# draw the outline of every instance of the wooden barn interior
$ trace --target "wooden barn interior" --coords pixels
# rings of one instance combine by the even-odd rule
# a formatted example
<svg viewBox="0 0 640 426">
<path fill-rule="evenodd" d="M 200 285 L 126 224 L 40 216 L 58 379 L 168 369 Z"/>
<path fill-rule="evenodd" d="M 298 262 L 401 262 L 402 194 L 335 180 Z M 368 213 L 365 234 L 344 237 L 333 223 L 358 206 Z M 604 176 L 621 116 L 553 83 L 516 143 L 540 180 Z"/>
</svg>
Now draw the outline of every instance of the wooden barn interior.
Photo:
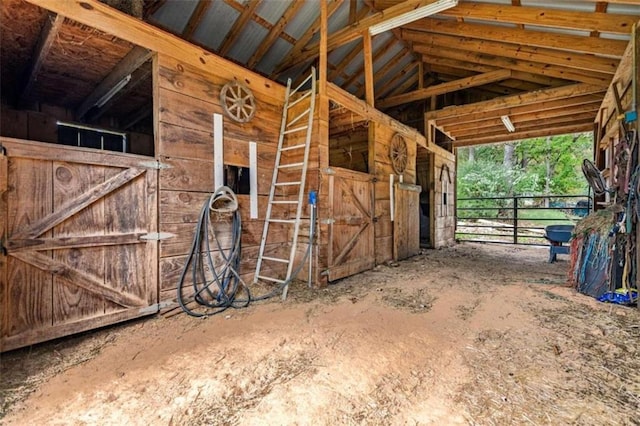
<svg viewBox="0 0 640 426">
<path fill-rule="evenodd" d="M 263 258 L 289 257 L 304 266 L 292 274 L 319 286 L 428 249 L 454 244 L 455 219 L 456 148 L 567 133 L 594 132 L 596 162 L 609 180 L 613 179 L 613 153 L 628 128 L 639 126 L 627 113 L 637 111 L 640 6 L 637 1 L 463 0 L 204 0 L 182 1 L 154 0 L 2 0 L 0 166 L 2 252 L 0 256 L 0 304 L 2 311 L 0 350 L 4 351 L 158 312 L 175 307 L 176 289 L 184 270 L 203 202 L 223 183 L 234 187 L 242 224 L 239 276 L 250 285 Z M 306 180 L 301 192 L 317 192 L 314 240 L 306 195 L 301 215 L 296 210 L 300 202 L 284 184 L 276 192 L 274 172 L 283 161 L 304 165 Z M 286 110 L 310 124 L 308 132 L 283 134 L 282 114 Z M 262 262 L 268 276 L 288 279 L 287 263 Z M 288 94 L 287 82 L 314 92 L 313 102 Z M 222 246 L 232 244 L 230 222 L 220 219 Z M 278 146 L 282 138 L 289 148 L 304 145 L 309 139 L 307 156 Z M 289 184 L 296 182 L 295 171 L 282 171 Z M 502 117 L 508 117 L 514 128 L 509 132 Z M 310 264 L 304 255 L 311 244 Z"/>
</svg>

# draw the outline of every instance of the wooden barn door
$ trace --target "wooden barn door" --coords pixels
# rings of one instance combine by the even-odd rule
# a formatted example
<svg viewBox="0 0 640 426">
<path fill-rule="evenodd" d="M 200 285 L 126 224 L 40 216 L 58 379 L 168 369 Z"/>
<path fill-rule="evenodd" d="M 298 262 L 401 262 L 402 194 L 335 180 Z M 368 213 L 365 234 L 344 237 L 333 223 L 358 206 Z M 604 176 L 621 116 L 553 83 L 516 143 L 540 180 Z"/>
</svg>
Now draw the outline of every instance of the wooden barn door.
<svg viewBox="0 0 640 426">
<path fill-rule="evenodd" d="M 4 351 L 157 312 L 157 242 L 149 239 L 148 233 L 157 231 L 157 170 L 153 168 L 156 160 L 138 156 L 6 139 L 0 139 L 6 156 L 0 164 L 6 168 L 0 175 L 6 175 L 1 205 L 3 249 L 0 277 L 0 305 L 2 309 L 2 323 L 0 349 Z"/>
<path fill-rule="evenodd" d="M 328 263 L 328 280 L 332 281 L 345 277 L 373 268 L 375 264 L 374 223 L 374 186 L 371 175 L 343 169 L 335 168 L 335 174 L 329 175 L 329 193 L 331 217 L 330 221 Z"/>
<path fill-rule="evenodd" d="M 394 255 L 394 260 L 401 260 L 418 254 L 420 250 L 420 211 L 419 198 L 421 190 L 420 186 L 403 183 L 396 183 L 394 190 L 395 195 L 394 198 L 395 214 L 393 227 Z"/>
</svg>

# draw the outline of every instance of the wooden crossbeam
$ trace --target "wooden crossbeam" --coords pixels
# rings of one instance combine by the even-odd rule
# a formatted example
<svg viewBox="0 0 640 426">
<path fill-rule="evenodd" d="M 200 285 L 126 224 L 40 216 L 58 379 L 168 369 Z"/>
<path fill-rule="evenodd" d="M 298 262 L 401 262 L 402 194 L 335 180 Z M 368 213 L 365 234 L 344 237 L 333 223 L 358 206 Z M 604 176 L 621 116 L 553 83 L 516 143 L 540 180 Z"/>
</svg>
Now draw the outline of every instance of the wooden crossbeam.
<svg viewBox="0 0 640 426">
<path fill-rule="evenodd" d="M 446 124 L 437 123 L 446 129 L 456 132 L 475 129 L 475 130 L 487 127 L 495 127 L 504 126 L 500 118 L 503 115 L 508 115 L 513 123 L 523 123 L 532 121 L 545 122 L 544 120 L 553 119 L 560 117 L 571 116 L 585 118 L 589 115 L 593 121 L 596 115 L 600 105 L 596 102 L 571 107 L 563 105 L 562 107 L 532 112 L 524 112 L 520 113 L 516 110 L 509 114 L 501 114 L 494 111 L 492 118 L 487 118 L 481 121 L 474 121 L 454 122 Z"/>
<path fill-rule="evenodd" d="M 486 84 L 504 80 L 509 78 L 513 75 L 511 70 L 497 70 L 464 78 L 449 82 L 439 84 L 400 95 L 387 98 L 378 102 L 377 105 L 380 108 L 386 108 L 403 104 L 427 99 L 431 97 L 471 87 L 481 86 Z"/>
<path fill-rule="evenodd" d="M 478 126 L 484 121 L 495 117 L 499 117 L 503 115 L 534 114 L 540 114 L 546 111 L 556 111 L 559 109 L 569 109 L 586 107 L 591 108 L 601 103 L 603 92 L 596 94 L 592 94 L 535 103 L 520 106 L 516 105 L 494 110 L 484 111 L 438 119 L 437 124 L 441 126 L 456 125 L 467 123 Z"/>
<path fill-rule="evenodd" d="M 266 52 L 270 49 L 276 38 L 278 38 L 288 23 L 293 19 L 300 9 L 305 3 L 301 0 L 293 0 L 278 21 L 263 39 L 256 50 L 249 59 L 247 63 L 247 68 L 253 68 L 262 58 Z"/>
<path fill-rule="evenodd" d="M 190 17 L 185 28 L 182 33 L 183 37 L 188 40 L 191 39 L 195 31 L 213 2 L 210 0 L 199 0 L 197 5 Z"/>
<path fill-rule="evenodd" d="M 608 85 L 611 79 L 611 75 L 603 73 L 571 69 L 550 64 L 542 66 L 539 62 L 501 57 L 494 55 L 451 48 L 452 47 L 430 46 L 426 45 L 414 45 L 414 50 L 419 53 L 435 56 L 493 66 L 499 68 L 504 68 L 519 71 L 539 74 L 545 76 L 560 79 L 604 86 Z"/>
<path fill-rule="evenodd" d="M 569 11 L 536 7 L 523 7 L 483 3 L 461 2 L 455 7 L 439 13 L 443 15 L 458 18 L 510 23 L 587 31 L 595 31 L 629 35 L 635 21 L 633 17 L 626 15 L 607 13 Z"/>
<path fill-rule="evenodd" d="M 427 18 L 404 26 L 402 31 L 418 31 L 455 36 L 459 36 L 492 41 L 515 43 L 527 46 L 555 49 L 572 52 L 618 58 L 622 57 L 627 44 L 625 40 L 620 40 L 581 36 L 506 27 L 493 25 L 459 22 L 448 20 Z"/>
<path fill-rule="evenodd" d="M 253 15 L 256 8 L 260 4 L 261 0 L 250 0 L 244 4 L 242 11 L 230 29 L 221 43 L 218 52 L 220 55 L 225 56 L 246 24 Z"/>
<path fill-rule="evenodd" d="M 340 30 L 329 36 L 327 46 L 329 52 L 351 41 L 358 39 L 362 36 L 364 31 L 368 31 L 369 27 L 401 15 L 434 2 L 436 0 L 407 0 L 385 10 L 374 14 L 365 18 L 354 24 Z M 319 43 L 317 42 L 305 48 L 297 55 L 289 54 L 287 58 L 277 67 L 278 74 L 297 65 L 318 56 L 319 47 Z"/>
<path fill-rule="evenodd" d="M 58 15 L 53 16 L 47 16 L 39 37 L 38 41 L 34 49 L 26 80 L 19 99 L 21 105 L 25 105 L 27 102 L 43 64 L 49 53 L 64 22 L 64 16 Z"/>
<path fill-rule="evenodd" d="M 55 275 L 55 276 L 64 280 L 65 284 L 76 287 L 79 287 L 87 291 L 105 298 L 115 303 L 124 307 L 142 307 L 147 305 L 145 301 L 134 295 L 126 293 L 108 286 L 103 283 L 101 278 L 86 272 L 82 272 L 63 263 L 37 252 L 19 252 L 12 255 L 14 257 L 24 262 L 41 270 Z"/>
<path fill-rule="evenodd" d="M 136 70 L 151 58 L 152 52 L 142 47 L 136 46 L 128 53 L 102 81 L 98 85 L 91 94 L 89 94 L 78 108 L 75 115 L 78 120 L 82 119 L 93 106 L 115 86 L 121 81 Z"/>
<path fill-rule="evenodd" d="M 439 65 L 476 72 L 487 72 L 499 69 L 499 67 L 495 66 L 476 63 L 467 61 L 431 55 L 423 55 L 422 57 L 425 63 L 433 65 Z M 569 82 L 565 79 L 562 79 L 521 71 L 512 70 L 514 78 L 520 80 L 545 86 L 558 86 L 565 85 Z"/>
<path fill-rule="evenodd" d="M 543 128 L 543 129 L 509 133 L 503 135 L 484 137 L 475 137 L 463 139 L 454 140 L 454 146 L 459 147 L 488 144 L 540 137 L 552 136 L 564 134 L 568 134 L 584 132 L 591 132 L 593 129 L 593 122 L 590 123 L 570 124 L 563 126 Z"/>
<path fill-rule="evenodd" d="M 455 46 L 456 49 L 515 59 L 530 61 L 542 64 L 549 64 L 567 68 L 608 74 L 613 75 L 617 68 L 620 59 L 599 57 L 589 54 L 575 53 L 553 49 L 515 44 L 508 40 L 508 42 L 483 40 L 461 36 L 456 36 L 426 33 L 421 31 L 403 30 L 401 35 L 405 41 L 409 41 L 430 47 L 437 46 L 444 47 Z"/>
<path fill-rule="evenodd" d="M 569 98 L 575 96 L 585 95 L 603 92 L 604 88 L 602 86 L 590 85 L 580 83 L 561 87 L 548 89 L 516 95 L 498 98 L 492 100 L 465 105 L 448 107 L 444 109 L 426 113 L 426 119 L 438 119 L 447 117 L 460 116 L 467 114 L 496 110 L 511 107 L 537 103 L 545 101 Z"/>
<path fill-rule="evenodd" d="M 571 115 L 561 115 L 553 117 L 549 117 L 544 120 L 540 120 L 518 121 L 514 116 L 510 118 L 517 131 L 529 131 L 561 125 L 578 124 L 592 123 L 598 112 L 592 111 L 590 112 Z M 444 128 L 458 139 L 463 139 L 476 136 L 488 137 L 498 135 L 507 131 L 502 122 L 496 124 L 473 128 L 462 129 L 455 127 Z"/>
</svg>

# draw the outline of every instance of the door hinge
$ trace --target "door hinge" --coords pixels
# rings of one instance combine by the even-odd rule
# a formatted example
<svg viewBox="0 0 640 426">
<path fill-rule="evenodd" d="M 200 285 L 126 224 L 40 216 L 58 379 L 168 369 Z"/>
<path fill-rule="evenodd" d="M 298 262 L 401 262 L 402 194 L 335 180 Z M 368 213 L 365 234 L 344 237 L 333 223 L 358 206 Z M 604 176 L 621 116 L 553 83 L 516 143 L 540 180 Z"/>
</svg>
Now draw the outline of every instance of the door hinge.
<svg viewBox="0 0 640 426">
<path fill-rule="evenodd" d="M 322 167 L 321 172 L 328 175 L 335 175 L 335 170 L 329 167 L 325 168 L 323 168 Z"/>
<path fill-rule="evenodd" d="M 372 183 L 376 183 L 380 180 L 376 177 L 372 177 L 371 181 Z"/>
<path fill-rule="evenodd" d="M 150 233 L 140 236 L 139 238 L 140 240 L 155 241 L 163 240 L 175 237 L 175 234 L 162 232 L 158 233 L 156 232 L 152 232 L 154 233 Z"/>
<path fill-rule="evenodd" d="M 159 312 L 162 309 L 166 307 L 173 306 L 174 302 L 169 301 L 166 301 L 158 303 L 145 307 L 138 309 L 138 313 L 143 315 L 147 314 L 151 314 Z"/>
<path fill-rule="evenodd" d="M 322 224 L 333 224 L 335 223 L 335 219 L 321 219 L 318 221 Z"/>
<path fill-rule="evenodd" d="M 158 170 L 171 168 L 171 166 L 169 165 L 156 160 L 154 161 L 139 162 L 139 166 L 141 167 Z"/>
<path fill-rule="evenodd" d="M 373 217 L 372 220 L 373 223 L 378 223 L 379 219 L 378 217 Z"/>
</svg>

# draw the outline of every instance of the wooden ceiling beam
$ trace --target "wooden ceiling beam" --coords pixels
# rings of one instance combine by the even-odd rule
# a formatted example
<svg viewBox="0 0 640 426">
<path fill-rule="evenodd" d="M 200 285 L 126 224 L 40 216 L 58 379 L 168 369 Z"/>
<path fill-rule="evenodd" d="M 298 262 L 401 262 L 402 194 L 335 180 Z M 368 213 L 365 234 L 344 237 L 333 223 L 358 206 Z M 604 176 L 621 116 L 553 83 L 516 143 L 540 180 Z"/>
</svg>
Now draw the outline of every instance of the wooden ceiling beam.
<svg viewBox="0 0 640 426">
<path fill-rule="evenodd" d="M 44 62 L 52 48 L 59 32 L 65 20 L 64 16 L 58 15 L 47 15 L 37 43 L 32 54 L 27 77 L 22 88 L 19 100 L 19 104 L 24 105 L 26 104 L 36 82 L 41 69 Z"/>
<path fill-rule="evenodd" d="M 503 135 L 482 137 L 482 136 L 458 139 L 453 142 L 454 147 L 459 147 L 489 144 L 541 137 L 587 132 L 593 132 L 593 122 L 589 123 L 569 124 L 563 126 L 551 127 L 535 130 L 519 132 L 507 133 Z"/>
<path fill-rule="evenodd" d="M 218 52 L 221 56 L 226 56 L 226 55 L 233 44 L 246 24 L 252 17 L 256 8 L 260 4 L 261 0 L 250 0 L 242 6 L 242 10 L 229 31 L 221 43 Z"/>
<path fill-rule="evenodd" d="M 98 85 L 91 94 L 89 94 L 77 109 L 75 113 L 76 119 L 81 120 L 96 104 L 104 96 L 121 81 L 131 74 L 151 58 L 153 52 L 141 47 L 137 46 L 132 49 Z"/>
<path fill-rule="evenodd" d="M 247 62 L 247 68 L 254 68 L 271 47 L 276 39 L 280 36 L 286 26 L 297 13 L 305 3 L 303 0 L 293 0 L 275 25 L 270 30 L 266 36 L 261 42 L 256 50 Z"/>
<path fill-rule="evenodd" d="M 185 39 L 190 40 L 212 3 L 211 0 L 199 0 L 197 5 L 190 17 L 189 20 L 182 33 L 182 35 Z"/>
<path fill-rule="evenodd" d="M 458 125 L 464 123 L 473 123 L 479 126 L 482 121 L 487 120 L 504 115 L 543 114 L 547 111 L 555 112 L 561 109 L 575 110 L 581 108 L 593 108 L 594 105 L 599 105 L 602 98 L 602 94 L 591 94 L 562 99 L 541 102 L 520 106 L 515 106 L 507 107 L 495 110 L 479 112 L 446 118 L 437 120 L 437 124 L 440 126 Z"/>
<path fill-rule="evenodd" d="M 611 80 L 611 75 L 607 74 L 589 71 L 581 71 L 548 64 L 544 66 L 536 62 L 510 58 L 506 58 L 488 54 L 455 49 L 449 47 L 418 45 L 414 45 L 414 50 L 419 53 L 464 61 L 519 71 L 542 75 L 549 77 L 597 85 L 607 86 Z"/>
<path fill-rule="evenodd" d="M 340 30 L 329 36 L 328 45 L 328 51 L 331 51 L 345 44 L 362 37 L 363 32 L 368 30 L 369 27 L 409 12 L 434 2 L 436 0 L 407 0 L 380 12 L 378 12 Z M 311 45 L 303 48 L 301 52 L 297 55 L 289 54 L 285 60 L 277 67 L 277 72 L 280 73 L 297 65 L 318 56 L 319 44 L 320 43 L 316 42 Z"/>
<path fill-rule="evenodd" d="M 481 86 L 485 84 L 492 83 L 510 78 L 512 75 L 512 71 L 503 69 L 475 75 L 457 80 L 443 83 L 420 89 L 407 93 L 387 98 L 378 102 L 377 106 L 381 108 L 386 108 L 417 101 L 424 100 L 431 97 L 472 87 Z"/>
<path fill-rule="evenodd" d="M 294 43 L 292 48 L 288 55 L 295 57 L 301 54 L 304 48 L 310 41 L 320 30 L 321 22 L 319 15 L 312 24 L 298 40 Z M 338 9 L 342 4 L 344 0 L 331 0 L 327 5 L 327 19 L 329 19 Z M 286 70 L 281 67 L 279 64 L 271 77 L 275 79 Z"/>
<path fill-rule="evenodd" d="M 550 117 L 544 120 L 524 121 L 517 121 L 514 116 L 510 118 L 517 131 L 522 132 L 542 129 L 550 127 L 574 124 L 580 124 L 593 123 L 596 113 L 594 112 L 586 112 L 588 113 Z M 452 126 L 444 129 L 451 134 L 457 139 L 466 139 L 477 135 L 483 137 L 496 136 L 507 132 L 506 128 L 498 117 L 499 123 L 470 129 L 462 129 Z"/>
<path fill-rule="evenodd" d="M 499 98 L 488 101 L 465 105 L 447 107 L 441 110 L 431 112 L 427 113 L 426 119 L 438 119 L 452 117 L 458 117 L 467 114 L 497 110 L 510 107 L 519 106 L 553 100 L 562 99 L 583 95 L 598 93 L 602 93 L 606 89 L 600 86 L 579 83 L 565 86 Z"/>
<path fill-rule="evenodd" d="M 627 15 L 605 13 L 572 11 L 534 7 L 525 7 L 484 3 L 460 2 L 457 6 L 440 12 L 441 15 L 458 18 L 518 24 L 531 25 L 586 31 L 595 31 L 628 35 L 631 31 L 636 19 Z"/>
<path fill-rule="evenodd" d="M 404 26 L 401 32 L 410 31 L 417 31 L 447 35 L 467 37 L 491 41 L 514 43 L 534 47 L 547 48 L 586 54 L 592 54 L 609 57 L 621 58 L 628 42 L 623 40 L 607 39 L 563 34 L 525 29 L 511 28 L 493 25 L 459 22 L 448 20 L 427 18 Z"/>
<path fill-rule="evenodd" d="M 500 117 L 503 115 L 508 115 L 514 123 L 516 122 L 520 123 L 532 121 L 538 121 L 556 118 L 556 117 L 573 116 L 584 114 L 591 114 L 592 120 L 596 116 L 599 104 L 595 102 L 585 104 L 572 106 L 564 104 L 562 106 L 551 109 L 543 109 L 531 112 L 527 112 L 523 110 L 514 109 L 509 113 L 502 113 L 499 111 L 495 111 L 489 116 L 480 121 L 467 121 L 442 123 L 438 120 L 437 125 L 449 130 L 456 129 L 456 131 L 503 125 Z"/>
<path fill-rule="evenodd" d="M 402 35 L 404 40 L 432 47 L 442 47 L 455 46 L 456 49 L 478 53 L 534 62 L 585 71 L 595 72 L 613 75 L 618 67 L 619 59 L 601 57 L 537 47 L 533 47 L 507 42 L 497 42 L 466 37 L 445 35 L 403 30 Z"/>
<path fill-rule="evenodd" d="M 462 69 L 475 72 L 488 72 L 494 70 L 500 69 L 499 67 L 460 60 L 441 57 L 433 55 L 423 55 L 424 62 L 433 65 L 439 65 Z M 559 86 L 568 84 L 568 80 L 555 78 L 521 71 L 512 70 L 514 78 L 519 80 L 544 86 Z"/>
</svg>

